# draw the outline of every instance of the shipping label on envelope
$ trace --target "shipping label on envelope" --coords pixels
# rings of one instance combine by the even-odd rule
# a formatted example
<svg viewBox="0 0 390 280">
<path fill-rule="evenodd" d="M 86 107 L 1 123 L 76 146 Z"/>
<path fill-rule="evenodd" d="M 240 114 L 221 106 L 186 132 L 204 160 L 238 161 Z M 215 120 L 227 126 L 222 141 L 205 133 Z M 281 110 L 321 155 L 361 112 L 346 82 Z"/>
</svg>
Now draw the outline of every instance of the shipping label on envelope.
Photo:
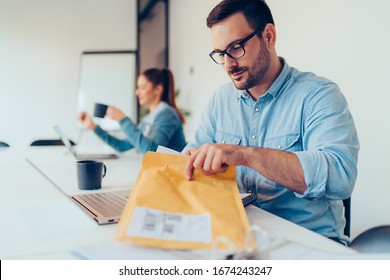
<svg viewBox="0 0 390 280">
<path fill-rule="evenodd" d="M 186 156 L 172 155 L 149 152 L 144 156 L 140 171 L 118 225 L 115 241 L 127 242 L 139 245 L 170 249 L 210 249 L 213 241 L 220 236 L 224 236 L 230 239 L 238 249 L 243 249 L 245 245 L 245 234 L 249 226 L 248 220 L 239 194 L 235 179 L 235 167 L 229 167 L 226 172 L 211 177 L 195 171 L 192 181 L 187 180 L 185 174 Z"/>
</svg>

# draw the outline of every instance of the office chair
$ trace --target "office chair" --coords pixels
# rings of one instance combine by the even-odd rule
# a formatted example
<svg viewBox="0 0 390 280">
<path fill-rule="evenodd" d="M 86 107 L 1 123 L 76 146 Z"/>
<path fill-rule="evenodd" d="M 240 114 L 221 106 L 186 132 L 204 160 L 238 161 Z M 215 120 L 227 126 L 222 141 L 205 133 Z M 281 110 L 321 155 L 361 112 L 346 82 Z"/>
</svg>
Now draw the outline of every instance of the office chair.
<svg viewBox="0 0 390 280">
<path fill-rule="evenodd" d="M 390 225 L 385 225 L 383 226 L 379 226 L 369 229 L 365 231 L 359 235 L 350 243 L 349 247 L 350 247 L 362 253 L 390 253 Z"/>
<path fill-rule="evenodd" d="M 343 200 L 344 210 L 344 214 L 346 222 L 346 224 L 344 230 L 344 235 L 350 237 L 351 218 L 351 197 L 347 198 L 348 199 Z"/>
<path fill-rule="evenodd" d="M 3 142 L 0 141 L 0 148 L 5 148 L 10 146 L 7 144 L 8 143 Z"/>
<path fill-rule="evenodd" d="M 36 140 L 31 143 L 30 146 L 51 146 L 56 145 L 56 146 L 60 145 L 64 145 L 64 143 L 59 139 L 38 139 L 40 140 Z M 77 145 L 71 139 L 70 141 L 72 146 Z"/>
</svg>

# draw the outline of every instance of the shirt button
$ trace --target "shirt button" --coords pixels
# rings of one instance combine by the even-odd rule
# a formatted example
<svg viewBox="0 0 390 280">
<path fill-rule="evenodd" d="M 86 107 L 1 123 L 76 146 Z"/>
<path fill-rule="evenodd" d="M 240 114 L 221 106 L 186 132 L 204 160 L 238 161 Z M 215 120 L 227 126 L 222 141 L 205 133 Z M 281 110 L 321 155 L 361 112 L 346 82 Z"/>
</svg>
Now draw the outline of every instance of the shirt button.
<svg viewBox="0 0 390 280">
<path fill-rule="evenodd" d="M 281 149 L 282 147 L 282 145 L 280 145 L 279 144 L 278 149 Z"/>
<path fill-rule="evenodd" d="M 259 112 L 259 108 L 257 106 L 255 109 L 256 112 Z"/>
<path fill-rule="evenodd" d="M 252 137 L 251 137 L 253 140 L 256 139 L 256 135 L 252 135 Z"/>
</svg>

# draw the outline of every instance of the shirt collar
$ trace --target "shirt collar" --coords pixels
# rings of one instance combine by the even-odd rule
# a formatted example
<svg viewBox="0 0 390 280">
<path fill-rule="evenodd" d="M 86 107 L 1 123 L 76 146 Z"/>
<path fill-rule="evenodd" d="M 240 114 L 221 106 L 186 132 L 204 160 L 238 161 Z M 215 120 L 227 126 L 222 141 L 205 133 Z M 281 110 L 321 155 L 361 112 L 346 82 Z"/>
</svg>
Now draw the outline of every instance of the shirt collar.
<svg viewBox="0 0 390 280">
<path fill-rule="evenodd" d="M 169 105 L 166 102 L 162 101 L 160 101 L 158 105 L 155 109 L 153 113 L 157 114 L 159 113 L 167 107 Z"/>
<path fill-rule="evenodd" d="M 162 101 L 161 100 L 157 106 L 154 111 L 150 112 L 146 117 L 145 115 L 145 119 L 147 117 L 149 119 L 154 119 L 156 115 L 157 116 L 162 110 L 168 106 L 169 106 L 166 102 Z"/>
<path fill-rule="evenodd" d="M 287 63 L 284 58 L 280 57 L 279 56 L 280 61 L 283 65 L 283 66 L 282 70 L 279 75 L 276 79 L 272 84 L 270 88 L 268 89 L 266 93 L 270 93 L 273 97 L 275 97 L 279 94 L 281 89 L 289 78 L 290 78 L 291 74 L 291 69 L 289 65 Z"/>
</svg>

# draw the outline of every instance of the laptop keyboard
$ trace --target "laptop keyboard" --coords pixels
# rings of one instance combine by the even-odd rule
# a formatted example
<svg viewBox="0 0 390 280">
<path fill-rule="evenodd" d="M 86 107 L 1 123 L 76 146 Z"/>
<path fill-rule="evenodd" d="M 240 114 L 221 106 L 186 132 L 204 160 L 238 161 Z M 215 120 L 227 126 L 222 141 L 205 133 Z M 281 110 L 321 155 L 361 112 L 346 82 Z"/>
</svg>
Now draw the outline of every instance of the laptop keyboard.
<svg viewBox="0 0 390 280">
<path fill-rule="evenodd" d="M 120 216 L 124 208 L 128 198 L 109 192 L 104 193 L 98 193 L 82 195 L 82 200 L 91 205 L 94 209 L 98 210 L 101 214 L 107 217 Z"/>
</svg>

